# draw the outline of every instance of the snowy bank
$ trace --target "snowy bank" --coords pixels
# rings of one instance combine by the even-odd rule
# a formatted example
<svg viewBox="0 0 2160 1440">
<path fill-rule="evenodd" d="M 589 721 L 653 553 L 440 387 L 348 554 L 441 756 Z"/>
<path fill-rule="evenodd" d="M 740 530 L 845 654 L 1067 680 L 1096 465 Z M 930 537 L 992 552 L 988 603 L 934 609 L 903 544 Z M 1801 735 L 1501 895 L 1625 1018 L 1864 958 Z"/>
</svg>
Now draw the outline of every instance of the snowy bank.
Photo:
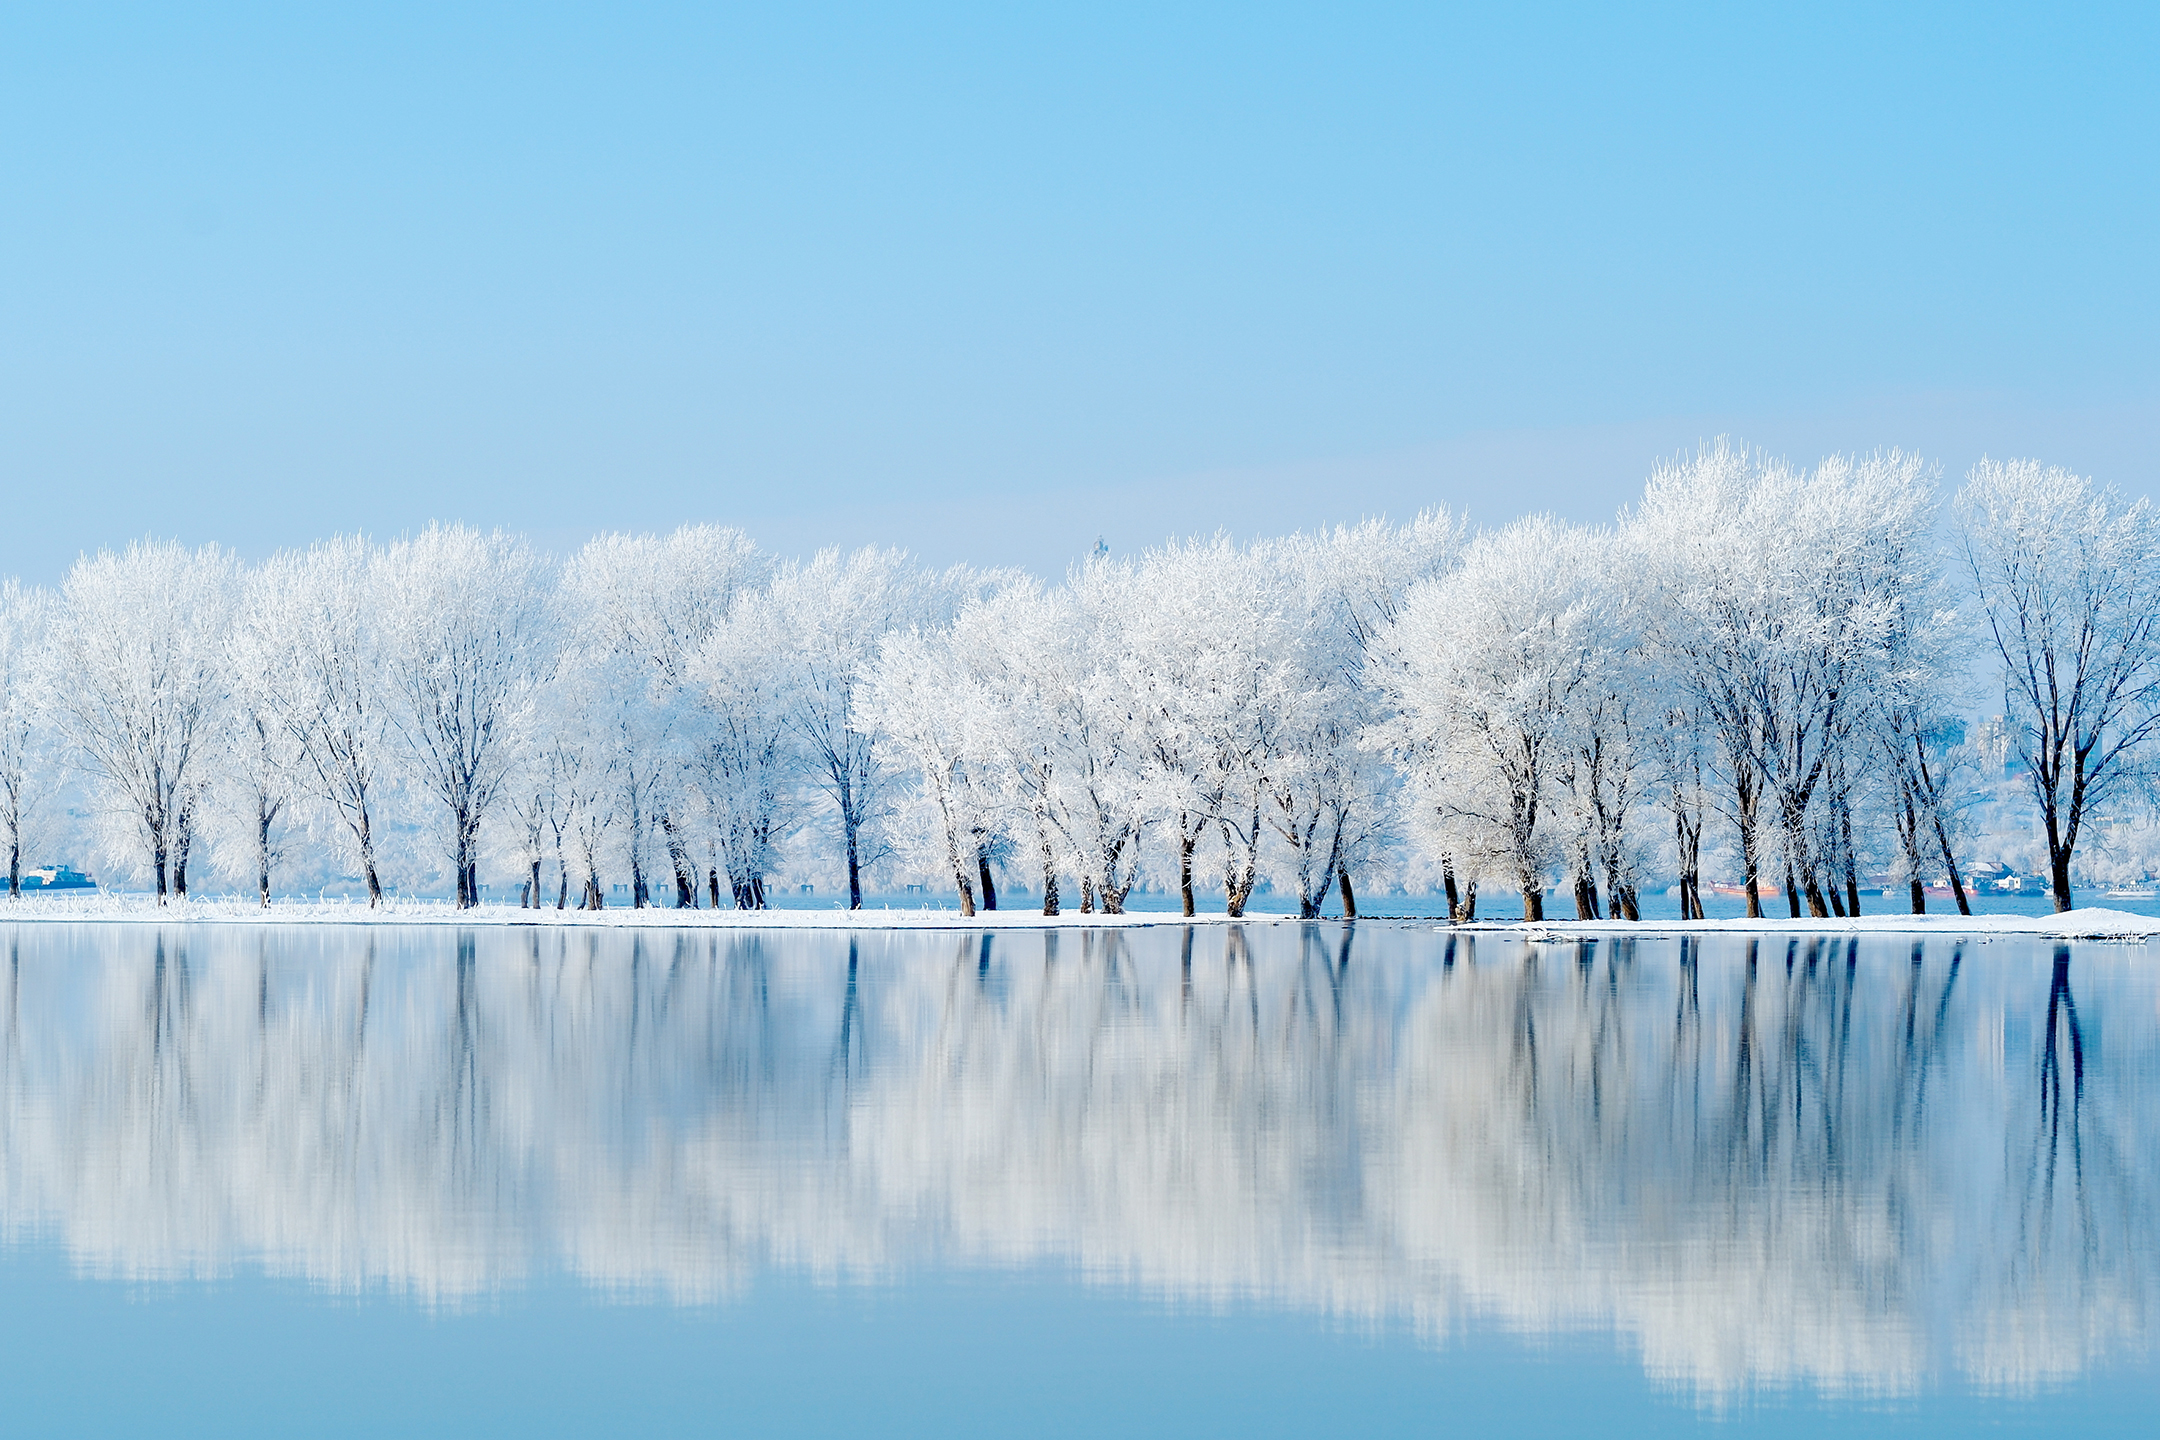
<svg viewBox="0 0 2160 1440">
<path fill-rule="evenodd" d="M 1847 919 L 1718 919 L 1679 921 L 1611 921 L 1480 922 L 1455 928 L 1549 939 L 1621 936 L 1716 934 L 1771 935 L 2008 935 L 2063 939 L 2146 940 L 2160 935 L 2160 917 L 2094 907 L 2047 915 L 1940 915 L 1880 914 Z"/>
<path fill-rule="evenodd" d="M 101 922 L 151 924 L 369 925 L 491 927 L 520 926 L 624 929 L 1015 930 L 1129 928 L 1189 924 L 1297 924 L 1297 916 L 1251 913 L 1235 923 L 1222 913 L 1186 918 L 1172 912 L 1042 914 L 1038 911 L 1001 910 L 965 917 L 951 909 L 765 910 L 634 908 L 539 910 L 488 904 L 461 911 L 442 901 L 391 900 L 372 910 L 362 902 L 277 902 L 267 907 L 241 898 L 187 899 L 160 906 L 147 896 L 26 897 L 12 903 L 0 897 L 0 924 Z"/>
</svg>

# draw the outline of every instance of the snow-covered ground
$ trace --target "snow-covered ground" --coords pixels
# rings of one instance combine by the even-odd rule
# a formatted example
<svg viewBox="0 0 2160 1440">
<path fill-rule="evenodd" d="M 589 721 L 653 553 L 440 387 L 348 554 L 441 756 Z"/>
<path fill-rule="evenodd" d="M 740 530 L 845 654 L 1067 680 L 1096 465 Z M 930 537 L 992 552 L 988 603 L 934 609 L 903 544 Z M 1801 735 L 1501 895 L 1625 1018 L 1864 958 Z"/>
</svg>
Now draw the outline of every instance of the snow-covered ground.
<svg viewBox="0 0 2160 1440">
<path fill-rule="evenodd" d="M 2014 935 L 2072 939 L 2148 939 L 2160 935 L 2160 917 L 2091 906 L 2057 914 L 2033 915 L 1993 914 L 1975 916 L 1884 914 L 1845 919 L 1732 918 L 1685 921 L 1610 921 L 1482 922 L 1461 928 L 1479 931 L 1513 932 L 1555 937 L 1709 934 L 1829 934 Z"/>
<path fill-rule="evenodd" d="M 1002 910 L 965 918 L 952 908 L 866 908 L 858 911 L 797 909 L 755 911 L 669 908 L 535 909 L 485 904 L 462 912 L 441 901 L 390 900 L 373 909 L 360 902 L 280 901 L 266 907 L 249 900 L 229 898 L 191 899 L 159 906 L 147 896 L 86 894 L 78 896 L 26 897 L 11 903 L 0 897 L 0 922 L 232 923 L 278 925 L 333 924 L 739 929 L 1017 929 L 1134 927 L 1187 924 L 1179 914 L 1156 911 L 1110 915 L 1069 910 L 1054 918 L 1030 910 Z M 1297 923 L 1294 916 L 1255 913 L 1242 924 Z M 1197 915 L 1193 923 L 1228 923 L 1227 915 Z"/>
<path fill-rule="evenodd" d="M 324 924 L 586 927 L 659 929 L 1030 930 L 1054 928 L 1111 928 L 1231 923 L 1227 915 L 1202 913 L 1189 922 L 1175 912 L 1149 911 L 1112 915 L 1071 911 L 1052 918 L 1030 910 L 1009 909 L 963 917 L 951 908 L 779 909 L 762 911 L 611 908 L 595 912 L 484 905 L 461 912 L 440 901 L 392 900 L 373 910 L 360 903 L 308 901 L 274 903 L 268 907 L 237 898 L 192 899 L 160 906 L 145 896 L 87 894 L 0 900 L 0 922 L 198 923 L 291 925 Z M 1881 914 L 1849 919 L 1724 918 L 1694 921 L 1480 921 L 1460 929 L 1553 938 L 1703 934 L 1835 934 L 2016 935 L 2060 938 L 2144 940 L 2160 936 L 2160 917 L 2096 907 L 2042 915 L 1986 914 L 1976 916 Z M 1249 912 L 1238 924 L 1297 924 L 1297 916 Z"/>
</svg>

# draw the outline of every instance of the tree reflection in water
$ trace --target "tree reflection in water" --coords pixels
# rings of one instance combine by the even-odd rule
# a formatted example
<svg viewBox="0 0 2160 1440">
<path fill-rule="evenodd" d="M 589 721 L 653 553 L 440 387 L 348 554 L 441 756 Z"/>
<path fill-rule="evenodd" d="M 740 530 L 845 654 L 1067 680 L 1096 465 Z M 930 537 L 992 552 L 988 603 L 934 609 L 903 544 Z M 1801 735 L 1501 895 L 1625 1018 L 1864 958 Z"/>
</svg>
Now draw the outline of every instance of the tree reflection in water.
<svg viewBox="0 0 2160 1440">
<path fill-rule="evenodd" d="M 1615 1331 L 1657 1376 L 1714 1396 L 1757 1385 L 1900 1394 L 1948 1379 L 2021 1388 L 2151 1352 L 2156 1266 L 2156 983 L 2142 949 L 1846 939 L 1518 942 L 1365 924 L 1020 934 L 419 931 L 11 926 L 0 1052 L 0 1221 L 15 1244 L 57 1238 L 87 1274 L 187 1279 L 253 1266 L 341 1291 L 386 1289 L 450 1305 L 559 1269 L 628 1295 L 716 1302 L 769 1268 L 878 1281 L 943 1267 L 1056 1266 L 1188 1304 L 1288 1306 L 1414 1326 L 1437 1343 L 1465 1328 Z"/>
</svg>

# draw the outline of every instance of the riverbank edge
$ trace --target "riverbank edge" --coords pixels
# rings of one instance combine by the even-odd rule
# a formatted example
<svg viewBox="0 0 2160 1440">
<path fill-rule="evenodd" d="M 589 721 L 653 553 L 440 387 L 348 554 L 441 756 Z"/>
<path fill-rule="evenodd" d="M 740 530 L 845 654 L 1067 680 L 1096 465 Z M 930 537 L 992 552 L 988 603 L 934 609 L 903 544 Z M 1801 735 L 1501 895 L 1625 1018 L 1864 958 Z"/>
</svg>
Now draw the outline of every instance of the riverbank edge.
<svg viewBox="0 0 2160 1440">
<path fill-rule="evenodd" d="M 1844 919 L 1781 918 L 1652 921 L 1572 920 L 1476 922 L 1449 927 L 1465 933 L 1495 933 L 1554 940 L 1633 937 L 1721 935 L 1821 937 L 1876 936 L 2009 936 L 2044 939 L 2145 941 L 2160 937 L 2160 917 L 2096 907 L 2038 916 L 1996 915 L 1979 916 L 1887 914 Z"/>
<path fill-rule="evenodd" d="M 239 924 L 283 927 L 329 925 L 640 930 L 1033 931 L 1316 923 L 1285 914 L 1204 914 L 1188 917 L 1168 912 L 1068 913 L 1053 917 L 1025 911 L 996 911 L 965 918 L 951 910 L 765 911 L 648 909 L 538 910 L 489 905 L 461 911 L 436 903 L 388 902 L 374 910 L 361 904 L 281 903 L 266 907 L 239 900 L 188 900 L 160 906 L 130 897 L 69 901 L 39 897 L 0 903 L 0 924 Z M 1849 919 L 1728 919 L 1681 921 L 1482 921 L 1453 925 L 1433 917 L 1372 915 L 1368 921 L 1433 927 L 1437 931 L 1555 941 L 1721 935 L 1828 937 L 1912 935 L 2142 941 L 2160 938 L 2160 918 L 2095 907 L 2041 916 L 1876 915 Z"/>
</svg>

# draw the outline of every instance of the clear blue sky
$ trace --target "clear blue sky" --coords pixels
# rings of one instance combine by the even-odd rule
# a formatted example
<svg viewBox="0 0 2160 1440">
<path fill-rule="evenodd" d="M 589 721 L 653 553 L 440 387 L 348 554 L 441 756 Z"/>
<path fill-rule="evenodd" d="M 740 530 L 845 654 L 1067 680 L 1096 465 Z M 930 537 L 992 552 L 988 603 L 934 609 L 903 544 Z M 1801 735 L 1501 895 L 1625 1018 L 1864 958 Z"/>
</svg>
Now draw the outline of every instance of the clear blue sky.
<svg viewBox="0 0 2160 1440">
<path fill-rule="evenodd" d="M 1535 506 L 1597 519 L 1625 500 L 1655 457 L 1725 430 L 1792 456 L 1902 443 L 1960 470 L 1981 452 L 2039 454 L 2147 491 L 2159 435 L 2159 47 L 2153 8 L 1940 6 L 1042 7 L 101 6 L 11 5 L 0 23 L 0 572 L 53 580 L 78 550 L 153 532 L 262 550 L 346 528 L 387 534 L 437 518 L 521 526 L 560 546 L 599 529 L 727 520 L 786 550 L 887 537 L 936 559 L 1017 560 L 1052 572 L 1102 534 L 1122 549 L 1193 529 L 1272 530 L 1448 501 L 1492 521 Z"/>
</svg>

